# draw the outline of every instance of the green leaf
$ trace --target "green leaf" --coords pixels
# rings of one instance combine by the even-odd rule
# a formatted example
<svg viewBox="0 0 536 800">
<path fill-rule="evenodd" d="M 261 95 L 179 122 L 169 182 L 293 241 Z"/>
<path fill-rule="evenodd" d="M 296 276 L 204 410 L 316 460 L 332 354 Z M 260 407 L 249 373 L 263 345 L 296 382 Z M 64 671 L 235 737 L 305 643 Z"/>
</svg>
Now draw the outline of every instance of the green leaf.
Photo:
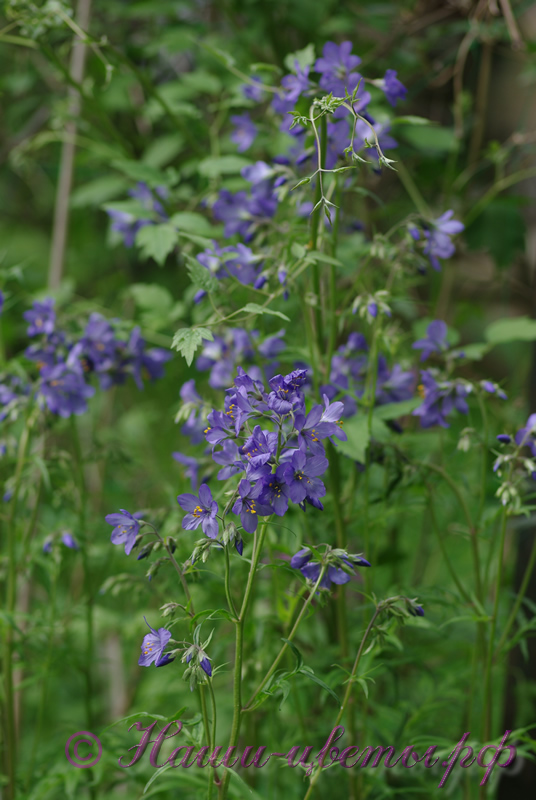
<svg viewBox="0 0 536 800">
<path fill-rule="evenodd" d="M 73 191 L 70 200 L 70 206 L 74 208 L 97 207 L 109 200 L 124 193 L 128 187 L 128 183 L 124 178 L 113 175 L 108 175 L 94 180 L 84 184 Z"/>
<path fill-rule="evenodd" d="M 211 236 L 213 231 L 213 227 L 205 217 L 198 213 L 192 212 L 178 212 L 171 217 L 170 222 L 179 229 L 180 232 L 184 231 L 203 236 Z"/>
<path fill-rule="evenodd" d="M 366 459 L 366 451 L 368 447 L 370 439 L 369 435 L 368 416 L 364 413 L 355 416 L 345 422 L 344 430 L 347 435 L 347 441 L 339 441 L 336 448 L 346 456 L 361 463 L 365 463 Z M 372 433 L 375 438 L 381 440 L 386 438 L 387 430 L 381 420 L 373 416 L 372 423 Z"/>
<path fill-rule="evenodd" d="M 136 181 L 141 181 L 148 184 L 151 188 L 162 185 L 168 185 L 169 181 L 165 173 L 158 169 L 148 164 L 137 161 L 120 159 L 112 162 L 112 166 L 128 177 Z"/>
<path fill-rule="evenodd" d="M 209 293 L 215 292 L 218 287 L 218 280 L 211 274 L 209 270 L 205 267 L 196 259 L 189 256 L 188 255 L 186 267 L 193 285 L 199 287 Z"/>
<path fill-rule="evenodd" d="M 311 42 L 303 49 L 290 54 L 287 54 L 284 59 L 284 64 L 290 72 L 296 72 L 296 60 L 302 71 L 306 66 L 311 66 L 316 59 L 314 46 Z"/>
<path fill-rule="evenodd" d="M 494 322 L 487 327 L 485 331 L 485 337 L 488 342 L 494 345 L 507 343 L 515 341 L 536 341 L 536 321 L 525 316 L 501 319 Z"/>
<path fill-rule="evenodd" d="M 380 406 L 374 410 L 374 417 L 383 421 L 396 419 L 402 416 L 409 414 L 423 402 L 420 398 L 414 398 L 409 400 L 396 403 L 391 403 Z"/>
<path fill-rule="evenodd" d="M 357 678 L 356 680 L 361 686 L 362 687 L 366 697 L 368 699 L 369 695 L 368 686 L 366 680 L 362 678 Z"/>
<path fill-rule="evenodd" d="M 490 348 L 490 344 L 480 343 L 474 343 L 467 345 L 462 346 L 460 350 L 463 354 L 463 356 L 469 360 L 473 360 L 477 361 L 482 359 L 484 355 L 488 352 Z"/>
<path fill-rule="evenodd" d="M 151 311 L 163 315 L 167 315 L 173 304 L 173 299 L 171 293 L 164 287 L 158 284 L 150 284 L 139 283 L 130 285 L 129 290 L 133 297 L 137 306 L 146 311 Z"/>
<path fill-rule="evenodd" d="M 400 129 L 398 135 L 418 150 L 431 155 L 438 155 L 455 151 L 458 145 L 453 129 L 437 125 L 433 126 L 411 125 L 408 124 Z"/>
<path fill-rule="evenodd" d="M 178 155 L 182 151 L 184 143 L 183 137 L 179 133 L 175 133 L 159 137 L 152 141 L 143 156 L 143 163 L 152 168 L 158 168 L 167 164 Z"/>
<path fill-rule="evenodd" d="M 162 267 L 168 255 L 174 248 L 178 240 L 178 235 L 176 230 L 172 224 L 168 223 L 157 225 L 147 225 L 143 227 L 137 232 L 135 242 L 140 249 L 143 257 L 147 258 L 151 257 Z"/>
<path fill-rule="evenodd" d="M 283 641 L 290 647 L 296 658 L 297 664 L 296 671 L 299 672 L 303 666 L 304 661 L 302 656 L 298 648 L 294 644 L 294 643 L 287 639 L 282 637 L 282 641 Z"/>
<path fill-rule="evenodd" d="M 302 667 L 299 673 L 307 676 L 307 677 L 326 691 L 331 695 L 340 707 L 340 700 L 336 693 L 324 682 L 316 676 L 311 668 L 307 667 Z"/>
<path fill-rule="evenodd" d="M 408 115 L 397 117 L 390 121 L 391 126 L 400 125 L 413 125 L 418 126 L 433 125 L 437 124 L 432 121 L 426 118 L 418 116 Z"/>
<path fill-rule="evenodd" d="M 291 321 L 286 315 L 281 312 L 270 309 L 259 305 L 255 303 L 249 303 L 240 310 L 247 313 L 264 314 L 276 316 L 281 318 L 287 321 Z"/>
<path fill-rule="evenodd" d="M 228 155 L 217 157 L 207 157 L 199 162 L 198 169 L 201 175 L 207 178 L 215 178 L 225 174 L 239 174 L 244 167 L 249 166 L 254 162 L 241 156 Z"/>
<path fill-rule="evenodd" d="M 343 267 L 344 265 L 341 261 L 322 252 L 318 251 L 311 251 L 306 255 L 310 258 L 316 261 L 319 261 L 334 265 L 335 266 Z"/>
<path fill-rule="evenodd" d="M 190 233 L 185 231 L 180 230 L 177 232 L 179 239 L 184 238 L 190 241 L 203 248 L 213 248 L 213 240 L 205 237 Z"/>
<path fill-rule="evenodd" d="M 175 334 L 172 343 L 172 349 L 175 349 L 183 355 L 188 365 L 191 365 L 196 351 L 204 339 L 214 341 L 213 333 L 208 329 L 203 327 L 193 328 L 181 328 Z"/>
</svg>

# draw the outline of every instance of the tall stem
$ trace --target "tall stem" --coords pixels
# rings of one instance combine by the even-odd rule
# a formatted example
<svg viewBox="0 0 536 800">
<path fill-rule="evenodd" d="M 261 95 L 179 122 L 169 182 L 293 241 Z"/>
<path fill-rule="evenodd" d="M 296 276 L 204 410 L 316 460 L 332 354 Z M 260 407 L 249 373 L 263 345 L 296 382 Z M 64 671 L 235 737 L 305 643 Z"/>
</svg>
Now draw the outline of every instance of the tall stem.
<svg viewBox="0 0 536 800">
<path fill-rule="evenodd" d="M 7 622 L 4 640 L 4 681 L 6 730 L 5 753 L 6 771 L 8 782 L 6 789 L 6 800 L 15 800 L 17 792 L 16 785 L 17 739 L 15 716 L 13 677 L 13 635 L 17 580 L 16 535 L 15 523 L 18 499 L 21 485 L 22 473 L 29 444 L 32 421 L 28 417 L 19 442 L 14 482 L 14 488 L 7 528 L 7 573 L 6 596 L 6 612 Z"/>
<path fill-rule="evenodd" d="M 388 601 L 381 601 L 378 605 L 370 621 L 360 644 L 352 670 L 350 677 L 347 682 L 347 686 L 343 701 L 335 722 L 332 728 L 336 728 L 340 724 L 347 706 L 352 692 L 354 680 L 364 648 L 365 644 L 379 614 L 383 611 Z M 309 800 L 312 794 L 315 785 L 321 772 L 321 769 L 317 769 L 312 778 L 308 789 L 303 800 Z"/>
<path fill-rule="evenodd" d="M 319 266 L 316 260 L 312 264 L 313 286 L 316 299 L 316 305 L 314 309 L 314 316 L 317 342 L 320 352 L 323 353 L 323 326 L 321 302 L 322 302 Z M 322 201 L 323 190 L 322 179 L 322 172 L 318 171 L 314 202 L 315 208 L 312 215 L 310 247 L 313 251 L 317 249 L 320 220 L 325 212 Z M 311 119 L 317 143 L 319 170 L 323 169 L 325 162 L 325 158 L 327 143 L 327 119 L 325 114 L 320 119 L 321 132 L 319 137 L 311 114 Z"/>
<path fill-rule="evenodd" d="M 233 717 L 231 733 L 228 748 L 236 747 L 239 738 L 242 716 L 242 674 L 243 652 L 244 625 L 251 599 L 253 585 L 270 517 L 262 526 L 259 535 L 255 532 L 252 558 L 240 614 L 235 623 L 235 659 L 233 693 Z M 227 769 L 221 783 L 220 790 L 220 800 L 226 800 L 231 772 Z"/>
<path fill-rule="evenodd" d="M 296 620 L 292 629 L 288 635 L 287 639 L 276 658 L 269 669 L 267 673 L 257 688 L 244 708 L 243 711 L 251 710 L 251 707 L 262 690 L 276 670 L 287 650 L 290 642 L 292 642 L 297 632 L 299 626 L 313 598 L 317 591 L 326 570 L 325 565 L 321 570 L 318 578 L 315 584 L 312 588 Z"/>
</svg>

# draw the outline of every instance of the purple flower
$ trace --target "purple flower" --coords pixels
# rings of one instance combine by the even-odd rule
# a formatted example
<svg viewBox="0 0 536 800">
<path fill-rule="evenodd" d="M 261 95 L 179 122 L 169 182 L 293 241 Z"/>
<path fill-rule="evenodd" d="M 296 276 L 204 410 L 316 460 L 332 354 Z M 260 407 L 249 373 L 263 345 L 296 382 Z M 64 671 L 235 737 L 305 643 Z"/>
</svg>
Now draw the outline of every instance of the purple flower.
<svg viewBox="0 0 536 800">
<path fill-rule="evenodd" d="M 397 103 L 398 99 L 404 101 L 408 90 L 397 78 L 397 71 L 390 69 L 388 69 L 385 74 L 382 87 L 386 97 L 391 106 L 395 107 Z"/>
<path fill-rule="evenodd" d="M 531 414 L 528 419 L 526 425 L 517 431 L 514 438 L 515 442 L 518 446 L 527 446 L 531 451 L 532 456 L 536 458 L 536 414 Z"/>
<path fill-rule="evenodd" d="M 238 491 L 239 495 L 232 509 L 233 513 L 240 515 L 241 522 L 245 530 L 249 533 L 253 533 L 257 530 L 258 516 L 268 516 L 272 514 L 272 509 L 258 500 L 263 488 L 262 484 L 258 482 L 253 487 L 249 480 L 242 479 L 238 486 Z"/>
<path fill-rule="evenodd" d="M 424 235 L 427 241 L 423 252 L 429 258 L 431 265 L 435 270 L 439 271 L 441 267 L 439 258 L 444 259 L 449 258 L 455 253 L 455 247 L 450 238 L 452 236 L 464 230 L 464 225 L 460 222 L 451 218 L 454 212 L 449 210 L 441 216 L 430 223 L 430 229 L 424 231 Z"/>
<path fill-rule="evenodd" d="M 163 655 L 164 650 L 171 638 L 171 632 L 164 628 L 159 628 L 158 631 L 152 628 L 144 617 L 146 623 L 150 629 L 151 633 L 145 635 L 141 647 L 142 653 L 137 663 L 141 666 L 147 667 L 154 663 L 157 667 L 166 665 L 173 660 L 168 654 Z"/>
<path fill-rule="evenodd" d="M 226 480 L 244 470 L 245 466 L 240 457 L 238 447 L 234 441 L 228 439 L 223 442 L 222 450 L 213 452 L 212 457 L 215 462 L 223 467 L 219 472 L 217 476 L 219 480 Z"/>
<path fill-rule="evenodd" d="M 323 566 L 318 562 L 309 563 L 313 554 L 308 548 L 304 548 L 293 556 L 290 563 L 291 567 L 298 569 L 301 571 L 305 578 L 315 584 L 318 579 Z M 331 563 L 327 568 L 319 586 L 330 590 L 332 582 L 339 585 L 348 583 L 352 577 L 349 573 Z M 370 563 L 363 558 L 356 556 L 342 556 L 340 560 L 345 562 L 346 565 L 352 568 L 359 566 L 371 567 Z"/>
<path fill-rule="evenodd" d="M 378 361 L 378 367 L 376 387 L 376 404 L 380 405 L 408 400 L 412 398 L 416 381 L 413 372 L 405 371 L 396 363 L 390 371 L 384 356 L 379 356 Z"/>
<path fill-rule="evenodd" d="M 245 98 L 251 100 L 255 102 L 261 102 L 263 99 L 265 91 L 264 89 L 262 80 L 256 76 L 252 76 L 251 79 L 254 83 L 258 85 L 248 84 L 244 84 L 241 86 L 241 90 Z"/>
<path fill-rule="evenodd" d="M 201 667 L 208 676 L 211 677 L 212 675 L 212 668 L 209 660 L 206 656 L 202 658 L 201 658 L 199 663 Z"/>
<path fill-rule="evenodd" d="M 5 297 L 4 299 L 4 294 L 1 290 L 0 292 L 0 315 L 2 314 L 4 303 Z"/>
<path fill-rule="evenodd" d="M 278 436 L 276 433 L 263 431 L 258 424 L 254 429 L 253 433 L 246 441 L 241 449 L 241 453 L 245 455 L 251 465 L 255 467 L 265 464 L 274 456 L 277 450 L 278 440 Z"/>
<path fill-rule="evenodd" d="M 196 529 L 201 525 L 202 529 L 206 536 L 213 539 L 217 538 L 218 534 L 218 523 L 216 516 L 218 510 L 218 506 L 217 502 L 213 500 L 211 491 L 207 484 L 201 484 L 199 491 L 199 497 L 189 493 L 178 495 L 177 500 L 181 508 L 189 513 L 182 519 L 182 527 L 186 530 L 191 530 Z"/>
<path fill-rule="evenodd" d="M 106 516 L 105 521 L 109 524 L 114 526 L 111 536 L 111 542 L 114 544 L 125 544 L 125 553 L 129 555 L 135 544 L 136 538 L 139 532 L 139 522 L 136 515 L 132 515 L 127 511 L 121 508 L 120 513 L 113 513 Z"/>
<path fill-rule="evenodd" d="M 423 397 L 423 403 L 411 413 L 421 418 L 421 427 L 426 428 L 438 425 L 446 428 L 450 426 L 445 418 L 455 410 L 461 413 L 467 414 L 469 410 L 465 397 L 469 394 L 470 390 L 468 386 L 462 382 L 456 381 L 436 381 L 434 375 L 431 370 L 422 370 L 421 375 L 422 384 L 419 389 Z"/>
<path fill-rule="evenodd" d="M 504 400 L 508 399 L 506 394 L 498 385 L 491 381 L 487 380 L 483 380 L 481 383 L 482 388 L 487 392 L 491 394 L 496 394 L 499 398 Z"/>
<path fill-rule="evenodd" d="M 184 473 L 185 477 L 190 478 L 191 484 L 193 491 L 197 490 L 198 481 L 199 463 L 198 459 L 186 455 L 180 452 L 176 451 L 172 453 L 172 457 L 179 463 L 186 467 Z"/>
<path fill-rule="evenodd" d="M 55 300 L 52 298 L 48 298 L 41 302 L 35 301 L 31 309 L 23 313 L 23 317 L 29 324 L 27 331 L 28 336 L 32 337 L 43 333 L 49 335 L 54 332 L 56 318 L 54 308 Z"/>
<path fill-rule="evenodd" d="M 447 326 L 445 322 L 441 320 L 434 320 L 427 327 L 426 337 L 413 343 L 412 348 L 422 350 L 420 360 L 424 362 L 432 353 L 436 352 L 440 353 L 446 351 L 448 348 L 446 337 L 447 337 Z"/>
<path fill-rule="evenodd" d="M 64 545 L 70 549 L 79 550 L 79 546 L 70 532 L 64 531 L 61 536 L 61 540 Z"/>
<path fill-rule="evenodd" d="M 283 90 L 283 102 L 295 104 L 301 94 L 307 91 L 310 87 L 309 74 L 309 66 L 306 66 L 302 69 L 296 59 L 295 66 L 295 72 L 284 76 L 281 82 Z"/>
<path fill-rule="evenodd" d="M 290 495 L 290 490 L 284 479 L 285 464 L 278 466 L 275 473 L 272 473 L 264 478 L 263 483 L 262 490 L 259 498 L 262 503 L 269 506 L 276 515 L 282 516 L 287 512 Z"/>
<path fill-rule="evenodd" d="M 361 76 L 354 71 L 361 62 L 359 57 L 351 54 L 352 44 L 349 40 L 338 45 L 333 42 L 328 42 L 324 45 L 322 57 L 315 62 L 315 71 L 321 73 L 320 87 L 338 97 L 344 97 L 347 90 L 351 95 Z"/>
<path fill-rule="evenodd" d="M 75 415 L 79 415 L 87 411 L 87 399 L 95 393 L 94 387 L 87 385 L 84 380 L 81 368 L 74 368 L 65 363 L 60 363 L 54 366 L 44 367 L 41 371 L 41 380 L 38 387 L 38 398 L 43 400 L 51 412 L 65 418 Z"/>
<path fill-rule="evenodd" d="M 307 498 L 318 500 L 326 494 L 325 486 L 318 476 L 323 474 L 327 469 L 329 465 L 327 458 L 320 456 L 307 457 L 303 450 L 298 450 L 293 453 L 289 463 L 285 464 L 284 477 L 289 489 L 290 498 L 295 503 L 302 503 Z"/>
<path fill-rule="evenodd" d="M 237 146 L 238 152 L 244 152 L 251 146 L 257 135 L 257 127 L 253 122 L 248 113 L 243 113 L 245 114 L 231 116 L 231 121 L 235 127 L 235 129 L 231 135 L 231 139 Z"/>
</svg>

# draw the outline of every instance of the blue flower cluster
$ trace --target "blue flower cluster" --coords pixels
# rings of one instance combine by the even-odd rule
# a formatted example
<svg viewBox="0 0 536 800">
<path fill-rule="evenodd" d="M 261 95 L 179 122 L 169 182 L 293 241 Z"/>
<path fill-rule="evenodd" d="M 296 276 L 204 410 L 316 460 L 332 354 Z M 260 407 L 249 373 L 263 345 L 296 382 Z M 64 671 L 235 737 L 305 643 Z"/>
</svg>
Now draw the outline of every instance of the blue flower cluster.
<svg viewBox="0 0 536 800">
<path fill-rule="evenodd" d="M 323 405 L 316 405 L 307 413 L 303 389 L 308 371 L 300 368 L 285 376 L 277 375 L 269 379 L 269 390 L 239 367 L 237 379 L 227 392 L 223 411 L 211 410 L 204 433 L 207 443 L 212 446 L 212 457 L 221 467 L 217 479 L 225 480 L 239 474 L 243 475 L 227 508 L 240 517 L 241 524 L 248 533 L 256 532 L 259 517 L 275 514 L 282 517 L 292 502 L 304 509 L 307 502 L 322 511 L 321 499 L 327 491 L 320 477 L 328 468 L 323 442 L 327 439 L 347 439 L 339 421 L 344 409 L 342 402 L 330 403 L 326 395 Z M 182 524 L 187 531 L 201 526 L 207 536 L 214 539 L 219 535 L 218 506 L 207 484 L 202 484 L 198 497 L 192 494 L 179 495 L 178 503 L 187 513 Z"/>
<path fill-rule="evenodd" d="M 160 348 L 148 349 L 139 328 L 135 327 L 126 340 L 120 337 L 110 322 L 98 313 L 91 314 L 85 328 L 77 339 L 57 328 L 54 299 L 48 298 L 42 302 L 36 301 L 30 310 L 24 312 L 23 317 L 28 323 L 27 333 L 29 337 L 39 337 L 38 341 L 30 345 L 25 351 L 25 356 L 38 367 L 38 377 L 34 384 L 25 383 L 16 376 L 7 376 L 0 385 L 0 419 L 4 419 L 21 399 L 34 394 L 40 406 L 61 417 L 83 414 L 87 409 L 87 401 L 95 392 L 95 388 L 86 381 L 92 373 L 98 376 L 100 388 L 105 390 L 116 384 L 123 383 L 131 375 L 139 389 L 143 389 L 143 378 L 156 379 L 162 377 L 165 362 L 172 357 L 171 352 Z"/>
</svg>

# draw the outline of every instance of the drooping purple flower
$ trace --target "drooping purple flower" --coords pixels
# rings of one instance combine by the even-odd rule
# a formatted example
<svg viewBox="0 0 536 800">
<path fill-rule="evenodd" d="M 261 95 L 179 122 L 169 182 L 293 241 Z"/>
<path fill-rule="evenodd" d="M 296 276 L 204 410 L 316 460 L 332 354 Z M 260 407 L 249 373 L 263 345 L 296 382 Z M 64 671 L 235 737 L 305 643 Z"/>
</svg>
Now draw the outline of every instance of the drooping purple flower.
<svg viewBox="0 0 536 800">
<path fill-rule="evenodd" d="M 322 565 L 318 562 L 314 562 L 310 563 L 312 558 L 312 553 L 308 548 L 304 548 L 293 556 L 290 563 L 291 567 L 298 569 L 301 571 L 305 578 L 315 584 L 321 573 Z M 348 583 L 351 579 L 351 574 L 331 563 L 327 568 L 321 581 L 319 586 L 323 588 L 330 589 L 332 583 L 340 585 Z M 351 568 L 358 566 L 371 567 L 370 563 L 363 558 L 356 556 L 346 556 L 341 559 Z"/>
<path fill-rule="evenodd" d="M 406 87 L 397 79 L 397 71 L 390 69 L 388 69 L 385 74 L 382 87 L 386 97 L 391 106 L 395 107 L 399 99 L 403 101 L 406 97 L 407 91 Z"/>
<path fill-rule="evenodd" d="M 504 400 L 508 399 L 506 394 L 498 385 L 491 381 L 487 380 L 484 380 L 480 382 L 483 389 L 488 393 L 492 394 L 496 394 L 499 398 Z"/>
<path fill-rule="evenodd" d="M 521 447 L 526 445 L 530 449 L 532 456 L 536 458 L 536 414 L 531 414 L 528 419 L 526 424 L 516 432 L 514 439 L 516 444 Z"/>
<path fill-rule="evenodd" d="M 206 536 L 213 539 L 217 538 L 218 534 L 218 523 L 216 516 L 218 509 L 218 504 L 213 499 L 211 491 L 207 484 L 201 484 L 199 491 L 199 497 L 189 493 L 182 494 L 177 497 L 177 501 L 182 509 L 188 512 L 182 521 L 182 527 L 186 530 L 192 530 L 198 528 L 200 524 Z"/>
<path fill-rule="evenodd" d="M 423 252 L 427 255 L 432 267 L 439 272 L 441 266 L 438 259 L 444 259 L 449 258 L 455 253 L 455 247 L 450 237 L 464 230 L 464 224 L 452 218 L 454 211 L 448 210 L 436 220 L 431 221 L 429 229 L 424 231 L 424 235 L 427 241 Z"/>
<path fill-rule="evenodd" d="M 431 354 L 435 352 L 439 353 L 444 352 L 448 349 L 447 338 L 447 326 L 445 322 L 441 320 L 434 320 L 428 325 L 425 338 L 419 340 L 412 344 L 412 348 L 422 350 L 420 360 L 424 362 Z"/>
<path fill-rule="evenodd" d="M 242 525 L 248 533 L 253 533 L 257 530 L 258 516 L 270 516 L 273 509 L 259 501 L 259 497 L 263 488 L 262 483 L 257 482 L 253 487 L 249 480 L 242 479 L 238 486 L 238 491 L 239 495 L 232 509 L 233 513 L 240 515 Z"/>
<path fill-rule="evenodd" d="M 27 331 L 27 335 L 31 337 L 37 335 L 44 334 L 49 335 L 54 332 L 56 316 L 54 309 L 55 300 L 52 298 L 46 298 L 43 302 L 35 301 L 31 309 L 24 312 L 23 317 L 29 324 Z"/>
<path fill-rule="evenodd" d="M 212 675 L 212 667 L 208 657 L 204 656 L 206 657 L 201 658 L 199 663 L 201 667 L 208 676 L 211 677 Z"/>
<path fill-rule="evenodd" d="M 237 146 L 238 152 L 244 152 L 251 146 L 256 137 L 258 129 L 248 113 L 244 113 L 240 115 L 232 115 L 230 119 L 235 128 L 230 138 Z"/>
<path fill-rule="evenodd" d="M 138 662 L 140 666 L 148 667 L 154 662 L 156 667 L 163 666 L 169 663 L 173 660 L 168 654 L 162 654 L 171 638 L 171 631 L 164 628 L 159 628 L 158 631 L 152 628 L 144 617 L 146 623 L 150 629 L 151 633 L 145 635 L 141 647 L 142 652 Z"/>
<path fill-rule="evenodd" d="M 139 530 L 139 522 L 138 515 L 133 515 L 127 511 L 121 508 L 120 513 L 113 513 L 106 516 L 105 521 L 109 524 L 114 526 L 111 536 L 111 542 L 114 544 L 125 544 L 125 552 L 128 556 L 133 549 Z"/>
<path fill-rule="evenodd" d="M 70 549 L 79 550 L 79 547 L 76 541 L 70 532 L 64 531 L 61 536 L 61 540 L 64 545 Z"/>
</svg>

